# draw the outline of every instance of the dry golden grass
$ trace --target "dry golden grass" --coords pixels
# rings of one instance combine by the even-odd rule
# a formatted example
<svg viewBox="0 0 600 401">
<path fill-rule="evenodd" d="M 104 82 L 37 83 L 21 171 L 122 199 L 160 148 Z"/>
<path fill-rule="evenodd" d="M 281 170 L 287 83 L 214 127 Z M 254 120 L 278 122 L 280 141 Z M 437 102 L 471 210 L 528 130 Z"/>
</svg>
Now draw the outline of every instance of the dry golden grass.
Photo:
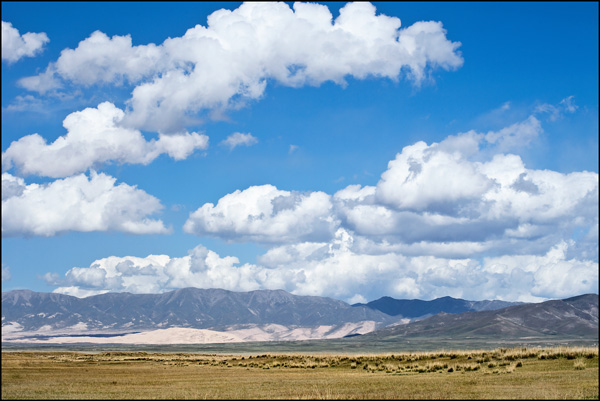
<svg viewBox="0 0 600 401">
<path fill-rule="evenodd" d="M 59 352 L 2 352 L 2 399 L 9 399 L 277 399 L 430 399 L 434 398 L 475 399 L 511 398 L 516 399 L 598 399 L 598 348 L 557 347 L 541 349 L 514 348 L 489 351 L 449 351 L 376 355 L 303 355 L 299 354 L 225 355 L 204 355 L 187 353 L 110 352 L 94 354 Z"/>
</svg>

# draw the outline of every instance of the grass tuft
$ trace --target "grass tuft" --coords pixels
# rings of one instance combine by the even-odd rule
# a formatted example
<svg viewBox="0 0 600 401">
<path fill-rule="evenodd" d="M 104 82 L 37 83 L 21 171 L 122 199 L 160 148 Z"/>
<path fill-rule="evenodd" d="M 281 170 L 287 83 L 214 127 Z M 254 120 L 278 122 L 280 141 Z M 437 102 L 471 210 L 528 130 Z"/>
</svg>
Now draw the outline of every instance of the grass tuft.
<svg viewBox="0 0 600 401">
<path fill-rule="evenodd" d="M 583 359 L 579 359 L 574 362 L 574 366 L 575 370 L 584 370 L 586 367 L 585 361 Z"/>
</svg>

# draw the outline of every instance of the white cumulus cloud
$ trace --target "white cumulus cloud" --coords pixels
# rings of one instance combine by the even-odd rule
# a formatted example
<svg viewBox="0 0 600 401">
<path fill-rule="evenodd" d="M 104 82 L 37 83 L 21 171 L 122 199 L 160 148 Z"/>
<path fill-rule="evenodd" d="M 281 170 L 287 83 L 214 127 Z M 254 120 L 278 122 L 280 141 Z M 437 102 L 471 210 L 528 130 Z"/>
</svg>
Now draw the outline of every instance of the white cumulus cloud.
<svg viewBox="0 0 600 401">
<path fill-rule="evenodd" d="M 331 237 L 335 224 L 332 214 L 332 206 L 330 196 L 322 192 L 314 192 L 306 194 L 280 190 L 271 185 L 251 186 L 243 191 L 238 190 L 221 198 L 216 205 L 208 203 L 191 213 L 184 226 L 184 231 L 198 235 L 213 235 L 227 239 L 266 242 L 266 243 L 326 239 Z"/>
<path fill-rule="evenodd" d="M 428 144 L 421 142 L 406 147 L 389 163 L 376 186 L 351 185 L 331 195 L 320 192 L 298 193 L 280 190 L 270 185 L 252 187 L 223 196 L 215 205 L 209 202 L 191 213 L 184 227 L 186 232 L 202 236 L 213 236 L 232 241 L 256 241 L 275 244 L 291 244 L 329 241 L 338 228 L 352 232 L 362 253 L 398 252 L 408 256 L 433 255 L 437 257 L 469 257 L 488 254 L 543 254 L 560 241 L 567 240 L 578 231 L 591 233 L 598 223 L 598 174 L 593 172 L 575 172 L 567 174 L 546 170 L 527 169 L 519 155 L 503 153 L 497 144 L 513 139 L 515 131 L 541 130 L 536 120 L 528 119 L 496 132 L 490 145 L 488 135 L 469 132 L 449 137 L 439 143 Z M 571 251 L 594 260 L 594 235 L 588 234 L 579 239 Z"/>
<path fill-rule="evenodd" d="M 240 266 L 237 257 L 221 257 L 216 253 L 200 245 L 189 251 L 188 256 L 178 257 L 170 257 L 166 255 L 150 255 L 144 258 L 131 256 L 121 257 L 109 257 L 95 261 L 88 267 L 74 267 L 66 273 L 64 279 L 58 281 L 59 287 L 54 291 L 77 296 L 84 296 L 103 293 L 107 291 L 141 293 L 160 293 L 174 289 L 192 286 L 203 288 L 221 288 L 236 291 L 248 291 L 260 288 L 257 276 L 259 271 L 256 266 L 247 264 Z"/>
<path fill-rule="evenodd" d="M 19 83 L 29 90 L 43 92 L 65 85 L 128 84 L 135 86 L 129 104 L 127 123 L 136 128 L 164 132 L 179 132 L 199 112 L 238 107 L 248 101 L 262 96 L 269 81 L 275 81 L 288 86 L 318 85 L 329 80 L 343 85 L 347 76 L 363 79 L 372 76 L 396 80 L 406 75 L 418 85 L 434 68 L 455 69 L 462 65 L 463 59 L 457 50 L 460 44 L 447 39 L 441 22 L 422 21 L 401 29 L 400 19 L 376 13 L 375 7 L 369 3 L 348 3 L 340 9 L 340 15 L 334 20 L 327 6 L 311 3 L 294 3 L 292 8 L 282 2 L 244 3 L 235 10 L 220 9 L 208 17 L 206 26 L 198 25 L 190 29 L 181 37 L 169 38 L 159 45 L 151 44 L 134 46 L 130 35 L 109 37 L 98 30 L 78 44 L 77 48 L 63 50 L 60 57 L 37 76 L 24 78 Z"/>
<path fill-rule="evenodd" d="M 159 134 L 159 138 L 147 141 L 139 130 L 125 128 L 120 125 L 125 113 L 110 102 L 103 102 L 96 108 L 89 108 L 72 113 L 65 118 L 63 125 L 68 132 L 65 136 L 60 137 L 50 144 L 38 134 L 27 135 L 12 143 L 6 151 L 2 153 L 2 168 L 7 170 L 14 166 L 24 175 L 32 174 L 57 178 L 64 177 L 83 172 L 110 162 L 136 164 L 148 164 L 164 152 L 177 161 L 185 159 L 197 149 L 207 149 L 209 140 L 207 136 L 196 132 L 167 135 Z"/>
<path fill-rule="evenodd" d="M 351 303 L 379 298 L 383 294 L 398 298 L 413 298 L 430 299 L 447 295 L 472 300 L 495 299 L 532 302 L 594 292 L 598 285 L 598 263 L 567 257 L 567 250 L 572 245 L 563 241 L 556 244 L 547 253 L 540 255 L 509 255 L 478 260 L 470 258 L 443 258 L 432 256 L 405 256 L 397 252 L 371 254 L 360 252 L 351 232 L 340 229 L 330 241 L 321 243 L 300 243 L 275 247 L 259 258 L 258 264 L 240 264 L 238 258 L 229 256 L 223 257 L 201 245 L 189 251 L 187 256 L 150 255 L 146 257 L 109 257 L 92 262 L 89 267 L 73 267 L 57 285 L 61 285 L 54 291 L 79 296 L 103 293 L 107 291 L 141 293 L 158 293 L 191 286 L 202 288 L 222 288 L 234 291 L 249 291 L 259 289 L 282 289 L 300 295 L 327 296 L 346 300 Z"/>
<path fill-rule="evenodd" d="M 135 234 L 163 234 L 169 232 L 161 220 L 151 219 L 147 217 L 163 209 L 158 199 L 141 190 L 123 183 L 115 185 L 116 179 L 105 174 L 92 171 L 89 178 L 84 174 L 74 176 L 44 184 L 25 184 L 24 180 L 6 173 L 2 173 L 2 236 L 52 236 L 69 231 L 79 231 L 83 232 L 115 230 Z M 5 193 L 4 188 L 10 189 Z"/>
<path fill-rule="evenodd" d="M 416 211 L 431 210 L 441 210 L 448 215 L 454 212 L 448 209 L 453 209 L 465 203 L 478 198 L 490 188 L 492 183 L 486 176 L 479 171 L 479 164 L 469 162 L 458 152 L 435 151 L 436 146 L 429 146 L 423 142 L 419 142 L 413 145 L 405 147 L 402 152 L 397 155 L 395 160 L 389 162 L 387 171 L 382 174 L 381 179 L 377 186 L 376 196 L 383 203 L 401 210 L 412 210 Z"/>
<path fill-rule="evenodd" d="M 2 21 L 2 47 L 1 51 L 2 55 L 2 60 L 11 63 L 15 62 L 24 57 L 32 57 L 41 52 L 45 44 L 49 42 L 49 39 L 46 33 L 35 33 L 29 32 L 21 35 L 17 29 L 9 22 Z"/>
</svg>

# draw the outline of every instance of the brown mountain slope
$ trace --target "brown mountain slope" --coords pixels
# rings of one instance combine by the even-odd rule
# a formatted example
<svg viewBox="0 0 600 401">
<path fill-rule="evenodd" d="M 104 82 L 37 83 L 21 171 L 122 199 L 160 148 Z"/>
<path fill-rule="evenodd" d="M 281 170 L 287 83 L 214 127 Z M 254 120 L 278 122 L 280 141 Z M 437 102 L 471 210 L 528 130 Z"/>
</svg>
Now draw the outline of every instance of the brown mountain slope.
<svg viewBox="0 0 600 401">
<path fill-rule="evenodd" d="M 540 303 L 518 305 L 492 311 L 469 312 L 458 314 L 451 314 L 441 313 L 426 319 L 408 324 L 385 328 L 363 336 L 363 340 L 369 336 L 379 340 L 410 338 L 416 337 L 443 338 L 516 338 L 534 336 L 561 336 L 593 338 L 598 338 L 598 294 L 587 294 L 562 300 L 553 300 Z"/>
</svg>

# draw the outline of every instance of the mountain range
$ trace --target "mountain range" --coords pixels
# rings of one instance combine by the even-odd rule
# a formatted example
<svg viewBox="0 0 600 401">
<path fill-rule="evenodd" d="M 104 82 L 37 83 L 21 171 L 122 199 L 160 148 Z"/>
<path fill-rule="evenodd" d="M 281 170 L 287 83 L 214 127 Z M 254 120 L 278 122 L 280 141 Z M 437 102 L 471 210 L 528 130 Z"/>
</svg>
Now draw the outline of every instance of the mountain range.
<svg viewBox="0 0 600 401">
<path fill-rule="evenodd" d="M 281 290 L 264 290 L 245 292 L 235 292 L 219 289 L 184 288 L 161 294 L 109 293 L 82 298 L 59 294 L 18 290 L 2 293 L 2 342 L 72 342 L 77 341 L 127 343 L 163 343 L 177 341 L 194 343 L 322 339 L 340 338 L 361 335 L 366 342 L 369 338 L 399 340 L 416 337 L 528 336 L 573 335 L 598 337 L 598 294 L 588 294 L 572 298 L 532 304 L 514 303 L 502 301 L 470 301 L 448 297 L 431 300 L 400 300 L 386 297 L 364 304 L 351 305 L 331 298 L 294 295 Z"/>
<path fill-rule="evenodd" d="M 567 337 L 598 338 L 598 294 L 586 294 L 561 300 L 552 300 L 544 302 L 515 305 L 495 310 L 489 310 L 451 314 L 442 312 L 431 317 L 408 324 L 389 327 L 364 335 L 374 338 L 399 341 L 418 337 L 437 338 L 520 338 L 550 336 Z"/>
<path fill-rule="evenodd" d="M 357 303 L 352 306 L 366 306 L 372 309 L 378 310 L 388 315 L 406 318 L 421 318 L 439 313 L 459 313 L 501 309 L 509 306 L 523 304 L 520 302 L 510 302 L 497 300 L 473 301 L 458 299 L 447 296 L 428 301 L 416 299 L 409 300 L 403 299 L 396 299 L 386 296 L 365 304 Z"/>
<path fill-rule="evenodd" d="M 19 290 L 2 293 L 2 328 L 4 341 L 15 336 L 45 336 L 90 334 L 94 335 L 121 334 L 171 328 L 201 329 L 217 332 L 233 332 L 242 336 L 242 340 L 325 338 L 365 333 L 394 322 L 395 318 L 365 306 L 354 307 L 344 302 L 330 298 L 311 296 L 297 296 L 281 290 L 263 290 L 247 292 L 236 292 L 219 289 L 184 288 L 161 294 L 109 293 L 82 298 L 53 293 L 40 293 L 27 290 Z"/>
</svg>

